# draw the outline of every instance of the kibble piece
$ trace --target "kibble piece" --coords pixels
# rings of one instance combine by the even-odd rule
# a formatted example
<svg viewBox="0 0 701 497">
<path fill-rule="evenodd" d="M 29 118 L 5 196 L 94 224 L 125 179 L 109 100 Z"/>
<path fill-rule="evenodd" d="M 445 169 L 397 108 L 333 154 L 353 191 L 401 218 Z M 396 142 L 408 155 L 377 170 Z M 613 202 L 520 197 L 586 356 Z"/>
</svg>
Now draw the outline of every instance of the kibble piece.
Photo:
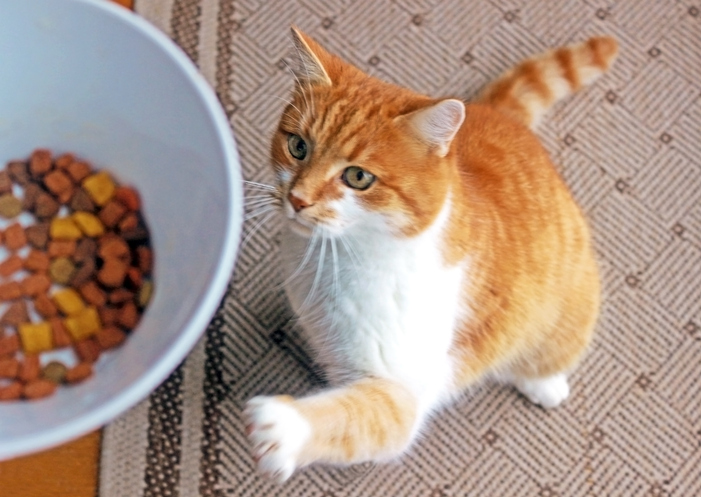
<svg viewBox="0 0 701 497">
<path fill-rule="evenodd" d="M 66 376 L 68 369 L 64 364 L 58 361 L 51 361 L 42 368 L 41 372 L 41 376 L 45 379 L 51 381 L 56 384 L 59 384 L 63 382 Z"/>
<path fill-rule="evenodd" d="M 97 252 L 97 243 L 94 239 L 90 238 L 82 238 L 78 241 L 75 252 L 73 255 L 73 260 L 78 263 L 84 262 L 89 259 L 94 259 Z"/>
<path fill-rule="evenodd" d="M 103 326 L 107 326 L 116 324 L 118 319 L 119 313 L 119 309 L 114 307 L 104 306 L 99 308 L 99 315 L 101 322 Z"/>
<path fill-rule="evenodd" d="M 12 357 L 13 358 L 0 358 L 0 378 L 13 379 L 17 377 L 19 372 L 19 362 L 16 358 Z"/>
<path fill-rule="evenodd" d="M 22 258 L 15 254 L 13 254 L 0 264 L 0 276 L 6 278 L 23 268 L 24 264 Z"/>
<path fill-rule="evenodd" d="M 131 288 L 139 289 L 142 286 L 143 280 L 142 274 L 139 268 L 135 267 L 130 267 L 127 272 L 127 280 Z"/>
<path fill-rule="evenodd" d="M 86 302 L 95 306 L 100 307 L 106 304 L 107 300 L 107 297 L 104 291 L 93 281 L 90 281 L 80 286 L 79 290 L 81 295 Z"/>
<path fill-rule="evenodd" d="M 96 339 L 101 349 L 106 350 L 114 348 L 122 344 L 125 340 L 127 336 L 126 333 L 116 326 L 106 326 L 99 331 L 96 336 Z"/>
<path fill-rule="evenodd" d="M 79 293 L 74 288 L 66 288 L 56 292 L 52 295 L 52 299 L 57 308 L 66 316 L 73 316 L 78 314 L 85 309 L 85 304 Z"/>
<path fill-rule="evenodd" d="M 64 191 L 57 195 L 57 198 L 60 203 L 64 205 L 69 204 L 76 190 L 76 188 L 72 185 L 70 188 Z"/>
<path fill-rule="evenodd" d="M 53 302 L 48 296 L 44 294 L 40 294 L 33 300 L 34 308 L 39 315 L 45 319 L 49 319 L 54 317 L 58 315 L 58 310 L 56 306 Z"/>
<path fill-rule="evenodd" d="M 7 219 L 15 218 L 17 216 L 22 212 L 22 201 L 20 200 L 11 193 L 6 193 L 1 195 L 0 196 L 0 216 L 1 216 Z"/>
<path fill-rule="evenodd" d="M 46 149 L 37 149 L 31 155 L 29 163 L 29 171 L 32 176 L 37 177 L 42 176 L 51 170 L 52 166 L 52 161 L 51 152 Z"/>
<path fill-rule="evenodd" d="M 75 239 L 71 239 L 69 240 L 51 240 L 48 244 L 47 253 L 50 258 L 63 257 L 72 257 L 75 252 L 77 247 L 77 243 Z"/>
<path fill-rule="evenodd" d="M 127 259 L 130 257 L 130 251 L 127 242 L 119 236 L 113 234 L 109 234 L 99 239 L 98 246 L 98 256 L 104 260 L 112 258 Z"/>
<path fill-rule="evenodd" d="M 8 164 L 7 169 L 9 174 L 13 181 L 22 186 L 26 186 L 30 181 L 30 177 L 28 171 L 26 162 L 22 161 L 13 161 Z"/>
<path fill-rule="evenodd" d="M 67 174 L 60 170 L 54 170 L 47 174 L 43 179 L 44 184 L 50 192 L 57 196 L 64 192 L 73 190 L 73 183 L 71 179 Z"/>
<path fill-rule="evenodd" d="M 18 375 L 19 380 L 26 383 L 34 380 L 38 378 L 40 374 L 41 369 L 39 355 L 26 355 L 20 364 Z"/>
<path fill-rule="evenodd" d="M 15 334 L 6 336 L 0 338 L 0 357 L 13 355 L 19 351 L 20 347 L 19 340 L 19 336 Z"/>
<path fill-rule="evenodd" d="M 126 232 L 134 230 L 138 227 L 139 223 L 138 216 L 134 213 L 129 213 L 120 221 L 118 225 L 121 232 Z"/>
<path fill-rule="evenodd" d="M 42 191 L 36 197 L 34 208 L 34 214 L 41 219 L 47 219 L 56 216 L 60 208 L 60 204 L 49 194 Z"/>
<path fill-rule="evenodd" d="M 14 281 L 10 281 L 0 285 L 0 301 L 6 301 L 15 300 L 21 297 L 23 293 L 22 287 L 19 282 Z"/>
<path fill-rule="evenodd" d="M 146 280 L 143 284 L 141 288 L 137 297 L 137 303 L 142 309 L 145 308 L 149 301 L 150 301 L 153 289 L 153 285 L 150 280 Z"/>
<path fill-rule="evenodd" d="M 70 369 L 66 373 L 65 378 L 65 382 L 69 384 L 73 384 L 81 382 L 93 375 L 93 368 L 92 363 L 88 362 L 81 362 L 74 367 Z"/>
<path fill-rule="evenodd" d="M 7 401 L 16 400 L 20 399 L 22 395 L 23 385 L 18 382 L 13 382 L 8 385 L 0 388 L 0 401 Z"/>
<path fill-rule="evenodd" d="M 76 161 L 68 166 L 68 172 L 75 183 L 79 183 L 85 179 L 91 172 L 91 168 L 89 164 L 80 161 Z"/>
<path fill-rule="evenodd" d="M 127 209 L 120 201 L 112 200 L 105 205 L 100 211 L 98 215 L 103 224 L 109 228 L 114 228 L 127 212 Z"/>
<path fill-rule="evenodd" d="M 27 255 L 24 261 L 24 268 L 29 271 L 34 272 L 42 271 L 40 272 L 48 271 L 50 263 L 49 256 L 45 252 L 35 249 L 31 249 Z"/>
<path fill-rule="evenodd" d="M 50 322 L 52 330 L 52 336 L 55 349 L 56 348 L 62 348 L 67 346 L 71 344 L 71 339 L 65 327 L 63 319 L 56 317 L 50 319 Z"/>
<path fill-rule="evenodd" d="M 14 223 L 6 229 L 4 233 L 5 241 L 5 245 L 9 250 L 13 251 L 17 250 L 21 248 L 27 244 L 27 238 L 23 227 L 18 223 Z"/>
<path fill-rule="evenodd" d="M 95 205 L 88 194 L 81 188 L 77 188 L 71 200 L 69 206 L 74 211 L 78 211 L 95 212 Z"/>
<path fill-rule="evenodd" d="M 64 321 L 65 326 L 69 334 L 74 341 L 80 341 L 95 335 L 101 327 L 100 319 L 96 307 L 90 306 L 83 309 L 80 313 L 67 317 Z"/>
<path fill-rule="evenodd" d="M 34 212 L 36 204 L 36 200 L 43 191 L 41 187 L 37 184 L 32 182 L 28 184 L 24 188 L 24 193 L 22 201 L 22 208 L 27 211 Z"/>
<path fill-rule="evenodd" d="M 38 379 L 24 385 L 23 392 L 23 397 L 29 400 L 33 400 L 47 397 L 53 394 L 57 388 L 57 384 L 51 381 L 44 379 Z"/>
<path fill-rule="evenodd" d="M 45 250 L 49 237 L 49 223 L 37 223 L 37 224 L 29 226 L 25 229 L 26 238 L 30 245 L 39 250 Z"/>
<path fill-rule="evenodd" d="M 49 234 L 52 239 L 78 239 L 83 236 L 82 232 L 71 217 L 65 217 L 63 218 L 55 218 L 51 221 Z"/>
<path fill-rule="evenodd" d="M 68 285 L 72 280 L 76 271 L 76 268 L 73 262 L 67 257 L 60 257 L 51 261 L 49 270 L 49 274 L 53 282 L 64 285 Z"/>
<path fill-rule="evenodd" d="M 110 303 L 115 305 L 122 304 L 128 301 L 133 300 L 134 296 L 134 293 L 124 288 L 118 288 L 110 292 L 108 299 Z"/>
<path fill-rule="evenodd" d="M 124 261 L 114 258 L 110 258 L 105 260 L 102 267 L 97 274 L 98 281 L 107 287 L 116 288 L 122 286 L 125 278 L 128 267 Z"/>
<path fill-rule="evenodd" d="M 100 347 L 96 340 L 92 338 L 79 341 L 73 344 L 77 357 L 83 362 L 93 363 L 96 362 L 100 355 L 101 351 Z"/>
<path fill-rule="evenodd" d="M 70 285 L 75 287 L 79 287 L 91 280 L 94 279 L 96 271 L 96 263 L 94 259 L 87 259 L 81 264 L 77 268 L 72 277 L 70 281 Z"/>
<path fill-rule="evenodd" d="M 23 323 L 18 327 L 18 331 L 24 352 L 30 354 L 36 354 L 50 350 L 53 348 L 52 332 L 50 323 L 43 321 L 38 323 Z"/>
<path fill-rule="evenodd" d="M 140 207 L 140 198 L 137 192 L 133 188 L 126 186 L 120 186 L 115 190 L 114 197 L 117 200 L 125 206 L 132 211 L 137 211 Z"/>
<path fill-rule="evenodd" d="M 85 236 L 94 238 L 102 236 L 105 232 L 105 227 L 98 217 L 88 212 L 79 211 L 81 212 L 75 212 L 72 217 L 75 223 L 80 229 Z"/>
<path fill-rule="evenodd" d="M 0 173 L 0 194 L 3 194 L 12 192 L 12 181 L 9 174 L 7 170 L 2 170 Z"/>
<path fill-rule="evenodd" d="M 16 328 L 22 323 L 29 321 L 29 317 L 27 307 L 27 305 L 24 300 L 18 300 L 10 305 L 0 319 L 0 325 L 11 326 Z"/>
<path fill-rule="evenodd" d="M 127 302 L 121 307 L 118 319 L 118 324 L 124 328 L 130 330 L 134 328 L 137 324 L 140 316 L 137 308 L 134 302 Z"/>
<path fill-rule="evenodd" d="M 102 171 L 87 177 L 83 181 L 82 186 L 96 204 L 103 207 L 113 196 L 116 188 L 111 176 L 106 172 Z"/>
<path fill-rule="evenodd" d="M 55 159 L 54 164 L 56 168 L 65 170 L 67 168 L 75 161 L 75 156 L 71 153 L 64 153 Z"/>
<path fill-rule="evenodd" d="M 20 282 L 21 288 L 21 292 L 24 296 L 34 298 L 43 293 L 47 293 L 51 285 L 51 281 L 47 274 L 43 273 L 36 273 L 27 277 Z"/>
<path fill-rule="evenodd" d="M 144 246 L 139 246 L 136 250 L 137 256 L 137 260 L 139 268 L 145 276 L 151 273 L 153 264 L 153 258 L 152 251 L 148 247 Z"/>
</svg>

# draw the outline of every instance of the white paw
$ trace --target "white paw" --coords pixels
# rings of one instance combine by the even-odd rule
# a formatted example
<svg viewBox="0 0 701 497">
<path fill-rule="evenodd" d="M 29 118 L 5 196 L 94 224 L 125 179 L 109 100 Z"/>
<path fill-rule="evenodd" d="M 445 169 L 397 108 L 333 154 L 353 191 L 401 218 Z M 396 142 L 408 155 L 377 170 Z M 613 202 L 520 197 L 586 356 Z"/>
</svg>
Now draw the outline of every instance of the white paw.
<svg viewBox="0 0 701 497">
<path fill-rule="evenodd" d="M 558 406 L 569 396 L 570 390 L 565 374 L 558 374 L 550 377 L 538 379 L 517 379 L 514 383 L 518 390 L 522 393 L 532 402 L 546 408 L 553 408 Z"/>
<path fill-rule="evenodd" d="M 255 397 L 248 402 L 244 411 L 249 439 L 252 445 L 253 457 L 256 462 L 260 472 L 282 483 L 290 477 L 296 468 L 297 458 L 302 448 L 311 435 L 311 426 L 293 407 L 272 397 Z"/>
</svg>

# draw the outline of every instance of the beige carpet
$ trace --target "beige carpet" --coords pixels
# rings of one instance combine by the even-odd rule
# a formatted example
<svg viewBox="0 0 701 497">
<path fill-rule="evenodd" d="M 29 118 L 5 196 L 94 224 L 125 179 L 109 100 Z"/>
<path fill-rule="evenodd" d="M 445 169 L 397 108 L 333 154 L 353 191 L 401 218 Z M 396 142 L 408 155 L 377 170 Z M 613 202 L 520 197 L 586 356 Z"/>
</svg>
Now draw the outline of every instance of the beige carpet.
<svg viewBox="0 0 701 497">
<path fill-rule="evenodd" d="M 269 136 L 293 81 L 282 60 L 291 61 L 289 26 L 294 22 L 336 52 L 373 74 L 433 95 L 457 95 L 468 99 L 492 78 L 527 55 L 597 34 L 612 34 L 619 39 L 622 53 L 611 74 L 556 108 L 547 116 L 538 132 L 593 222 L 605 283 L 604 307 L 595 343 L 572 379 L 573 394 L 564 407 L 545 413 L 508 388 L 486 387 L 441 413 L 409 455 L 390 465 L 364 465 L 343 469 L 313 467 L 300 472 L 281 488 L 255 475 L 240 414 L 243 401 L 258 393 L 304 393 L 320 384 L 294 328 L 289 324 L 290 312 L 277 285 L 277 221 L 269 220 L 243 248 L 227 295 L 206 336 L 181 367 L 148 400 L 109 426 L 104 439 L 101 496 L 464 496 L 701 496 L 701 18 L 699 1 L 575 0 L 554 2 L 423 0 L 136 0 L 137 11 L 166 31 L 194 60 L 217 91 L 235 131 L 247 179 L 270 181 L 267 160 Z"/>
</svg>

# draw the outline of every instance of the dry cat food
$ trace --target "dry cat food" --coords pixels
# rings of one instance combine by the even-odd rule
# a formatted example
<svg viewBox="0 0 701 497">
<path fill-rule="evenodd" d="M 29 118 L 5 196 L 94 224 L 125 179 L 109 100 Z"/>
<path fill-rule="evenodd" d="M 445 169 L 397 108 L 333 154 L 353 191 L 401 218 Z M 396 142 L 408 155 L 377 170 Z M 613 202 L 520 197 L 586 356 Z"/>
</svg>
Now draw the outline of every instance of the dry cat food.
<svg viewBox="0 0 701 497">
<path fill-rule="evenodd" d="M 34 151 L 28 161 L 11 161 L 0 174 L 0 217 L 7 225 L 0 232 L 0 242 L 9 254 L 0 264 L 0 340 L 0 400 L 35 399 L 51 395 L 61 384 L 75 384 L 93 376 L 93 366 L 103 352 L 119 346 L 138 323 L 153 290 L 152 275 L 153 257 L 147 228 L 140 211 L 140 197 L 133 188 L 118 185 L 108 172 L 94 170 L 90 164 L 67 153 L 54 158 L 49 150 L 39 149 Z"/>
</svg>

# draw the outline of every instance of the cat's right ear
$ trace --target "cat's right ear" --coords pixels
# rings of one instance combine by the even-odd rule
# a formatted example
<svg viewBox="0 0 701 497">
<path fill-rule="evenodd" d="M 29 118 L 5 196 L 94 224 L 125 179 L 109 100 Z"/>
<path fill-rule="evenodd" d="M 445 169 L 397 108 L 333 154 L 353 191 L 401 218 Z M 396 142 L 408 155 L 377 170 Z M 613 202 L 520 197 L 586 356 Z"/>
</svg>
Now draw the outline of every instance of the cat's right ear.
<svg viewBox="0 0 701 497">
<path fill-rule="evenodd" d="M 332 81 L 325 67 L 331 62 L 331 55 L 327 52 L 317 43 L 311 38 L 293 26 L 291 29 L 295 48 L 300 60 L 300 68 L 294 72 L 299 80 L 305 80 L 313 84 L 321 84 L 330 86 Z"/>
<path fill-rule="evenodd" d="M 429 106 L 396 118 L 405 123 L 417 138 L 433 147 L 437 155 L 444 157 L 448 152 L 453 139 L 459 130 L 465 118 L 465 107 L 462 101 L 454 99 L 446 99 Z"/>
</svg>

